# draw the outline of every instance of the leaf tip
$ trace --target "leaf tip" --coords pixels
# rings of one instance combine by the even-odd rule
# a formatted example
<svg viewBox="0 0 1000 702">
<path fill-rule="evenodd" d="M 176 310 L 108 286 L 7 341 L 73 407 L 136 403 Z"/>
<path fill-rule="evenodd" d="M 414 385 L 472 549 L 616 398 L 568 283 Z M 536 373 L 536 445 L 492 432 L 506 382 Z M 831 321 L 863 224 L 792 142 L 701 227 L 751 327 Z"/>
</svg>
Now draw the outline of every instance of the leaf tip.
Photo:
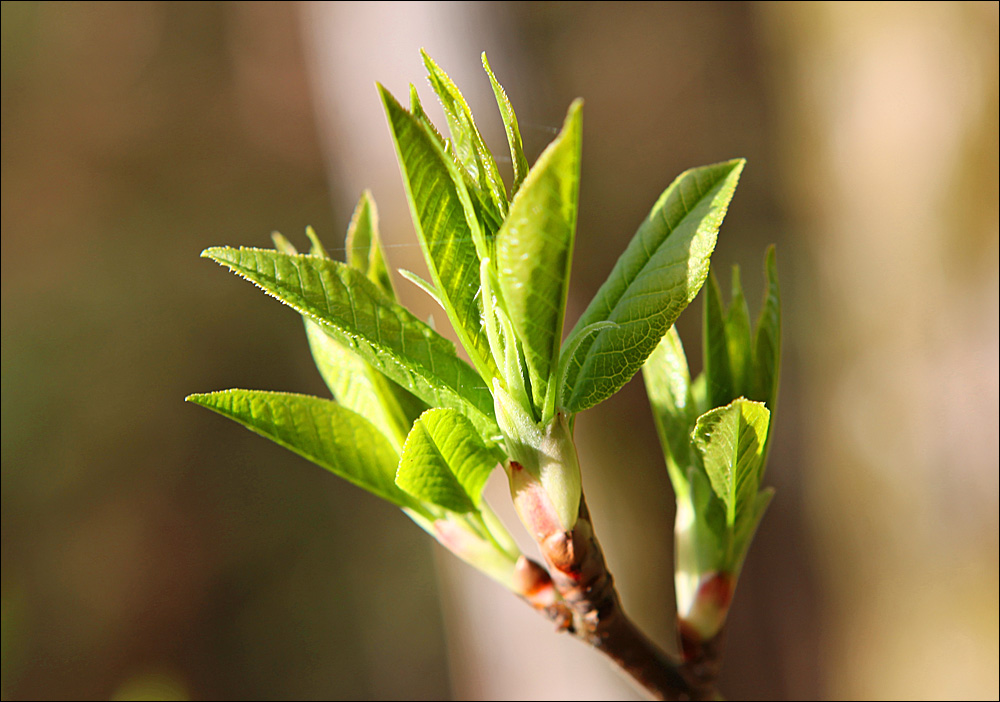
<svg viewBox="0 0 1000 702">
<path fill-rule="evenodd" d="M 227 259 L 227 254 L 233 251 L 232 247 L 217 246 L 204 249 L 200 254 L 200 257 L 212 260 L 218 263 L 224 263 Z"/>
<path fill-rule="evenodd" d="M 384 105 L 388 108 L 390 102 L 396 104 L 398 107 L 398 101 L 396 101 L 391 92 L 380 82 L 376 81 L 375 85 L 377 90 Z"/>
<path fill-rule="evenodd" d="M 442 72 L 439 66 L 429 54 L 425 48 L 421 47 L 420 50 L 420 54 L 425 67 L 429 73 Z"/>
<path fill-rule="evenodd" d="M 184 401 L 201 406 L 206 407 L 210 404 L 210 398 L 217 393 L 194 393 L 187 395 L 184 399 Z"/>
<path fill-rule="evenodd" d="M 765 270 L 770 276 L 776 278 L 776 245 L 772 243 L 767 247 L 765 255 Z"/>
<path fill-rule="evenodd" d="M 283 253 L 294 255 L 297 254 L 297 250 L 291 242 L 278 231 L 274 231 L 271 235 L 272 240 L 277 250 Z"/>
</svg>

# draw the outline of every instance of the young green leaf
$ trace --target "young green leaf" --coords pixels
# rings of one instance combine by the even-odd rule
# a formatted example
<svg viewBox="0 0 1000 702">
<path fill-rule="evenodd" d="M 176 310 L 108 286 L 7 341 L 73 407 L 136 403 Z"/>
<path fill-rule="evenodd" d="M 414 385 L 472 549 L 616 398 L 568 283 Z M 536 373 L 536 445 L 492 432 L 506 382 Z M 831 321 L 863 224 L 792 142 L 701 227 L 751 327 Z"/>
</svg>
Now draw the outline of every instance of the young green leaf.
<svg viewBox="0 0 1000 702">
<path fill-rule="evenodd" d="M 482 322 L 477 296 L 480 281 L 479 256 L 475 239 L 483 237 L 471 200 L 451 156 L 445 153 L 441 145 L 422 123 L 400 105 L 381 85 L 380 90 L 395 144 L 416 232 L 436 289 L 459 338 L 481 376 L 488 381 L 500 376 L 492 357 Z M 485 249 L 485 240 L 479 244 Z"/>
<path fill-rule="evenodd" d="M 516 195 L 528 172 L 529 168 L 524 152 L 516 115 L 505 91 L 496 78 L 487 59 L 486 52 L 482 53 L 482 63 L 489 77 L 504 124 L 506 134 L 510 148 L 513 170 L 513 183 L 511 189 L 511 200 Z"/>
<path fill-rule="evenodd" d="M 733 392 L 728 399 L 749 395 L 751 381 L 753 377 L 753 352 L 749 312 L 741 283 L 739 266 L 734 266 L 732 270 L 731 299 L 725 318 L 725 333 L 733 385 Z"/>
<path fill-rule="evenodd" d="M 754 341 L 754 381 L 751 398 L 765 402 L 771 411 L 775 410 L 780 366 L 781 311 L 780 294 L 776 266 L 776 254 L 774 246 L 770 246 L 766 255 L 765 269 L 767 281 L 767 291 L 757 324 Z"/>
<path fill-rule="evenodd" d="M 727 406 L 714 409 L 698 418 L 692 437 L 694 447 L 699 453 L 715 494 L 725 503 L 727 524 L 731 529 L 739 522 L 753 518 L 756 512 L 755 503 L 763 470 L 763 449 L 769 422 L 769 410 L 761 403 L 738 398 Z"/>
<path fill-rule="evenodd" d="M 400 451 L 408 431 L 414 419 L 426 408 L 425 404 L 376 370 L 365 361 L 326 333 L 321 325 L 304 316 L 308 341 L 317 368 L 337 402 L 367 419 L 389 439 L 396 451 Z"/>
<path fill-rule="evenodd" d="M 774 488 L 766 488 L 757 493 L 752 506 L 747 516 L 742 521 L 738 521 L 734 529 L 732 539 L 732 552 L 736 560 L 731 566 L 732 572 L 739 573 L 753 537 L 775 493 Z"/>
<path fill-rule="evenodd" d="M 711 272 L 705 286 L 705 294 L 703 312 L 703 363 L 709 407 L 720 407 L 727 404 L 738 396 L 733 377 L 726 326 L 726 311 L 715 274 Z"/>
<path fill-rule="evenodd" d="M 467 416 L 485 436 L 493 435 L 497 430 L 493 414 L 492 396 L 474 371 L 456 355 L 453 345 L 415 317 L 406 309 L 388 299 L 359 271 L 338 262 L 311 256 L 295 256 L 257 249 L 209 248 L 202 255 L 224 265 L 319 324 L 334 340 L 351 350 L 377 370 L 429 405 L 457 409 Z"/>
<path fill-rule="evenodd" d="M 458 88 L 446 73 L 422 49 L 421 53 L 428 72 L 428 79 L 443 107 L 449 127 L 455 152 L 460 162 L 480 191 L 488 196 L 501 218 L 507 214 L 507 198 L 505 189 L 493 156 L 481 136 L 475 124 L 471 110 Z"/>
<path fill-rule="evenodd" d="M 483 488 L 491 472 L 503 458 L 503 454 L 496 448 L 485 444 L 470 421 L 457 411 L 445 409 L 432 409 L 424 413 L 414 424 L 405 442 L 395 480 L 399 487 L 417 499 L 431 503 L 457 513 L 471 512 L 479 508 Z"/>
<path fill-rule="evenodd" d="M 418 502 L 397 487 L 394 480 L 398 456 L 388 441 L 371 423 L 355 413 L 328 400 L 298 394 L 233 389 L 219 392 L 189 395 L 186 399 L 236 421 L 251 430 L 277 443 L 356 485 L 399 506 L 425 512 Z"/>
<path fill-rule="evenodd" d="M 404 269 L 397 270 L 403 278 L 417 286 L 443 309 L 445 309 L 441 298 L 434 286 L 430 283 L 411 271 Z"/>
<path fill-rule="evenodd" d="M 502 295 L 509 318 L 521 343 L 528 369 L 534 406 L 541 410 L 557 364 L 565 310 L 578 207 L 582 127 L 582 101 L 575 101 L 569 109 L 562 131 L 541 155 L 523 183 L 496 238 L 497 271 Z"/>
<path fill-rule="evenodd" d="M 311 244 L 310 254 L 326 258 L 331 258 L 323 245 L 319 239 L 313 227 L 307 225 L 306 230 L 306 234 Z M 296 253 L 298 252 L 293 250 L 284 252 L 288 253 Z M 282 250 L 280 246 L 277 249 Z"/>
<path fill-rule="evenodd" d="M 302 314 L 304 325 L 314 361 L 324 381 L 339 404 L 359 414 L 370 421 L 389 439 L 396 451 L 400 451 L 411 424 L 427 405 L 387 378 L 350 350 L 336 341 L 325 332 L 322 327 L 307 315 Z M 312 244 L 311 255 L 323 258 L 330 257 L 312 228 L 308 226 L 306 233 Z M 295 247 L 277 232 L 272 235 L 279 252 L 293 255 L 297 253 Z M 358 255 L 353 258 L 354 267 L 371 272 L 372 255 Z M 380 248 L 377 237 L 366 246 L 370 254 Z M 367 190 L 355 212 L 355 221 L 368 196 Z M 374 282 L 377 288 L 383 279 L 377 275 Z M 390 281 L 387 294 L 394 299 Z M 379 259 L 384 259 L 379 249 Z M 350 228 L 347 241 L 351 240 Z"/>
<path fill-rule="evenodd" d="M 579 344 L 568 363 L 566 385 L 561 390 L 561 405 L 573 413 L 589 408 L 614 394 L 635 374 L 685 307 L 693 300 L 708 274 L 709 258 L 715 246 L 718 230 L 732 197 L 745 161 L 736 160 L 690 170 L 680 175 L 661 196 L 570 334 L 567 342 L 595 322 L 608 319 L 618 325 L 590 337 Z"/>
<path fill-rule="evenodd" d="M 394 301 L 396 298 L 391 276 L 387 266 L 378 228 L 378 216 L 374 201 L 369 191 L 365 190 L 362 194 L 351 220 L 346 237 L 347 259 L 348 265 L 361 271 L 384 293 Z M 314 255 L 321 254 L 322 249 L 317 250 L 316 241 L 312 252 Z"/>
<path fill-rule="evenodd" d="M 675 530 L 676 593 L 679 612 L 685 613 L 694 601 L 702 574 L 725 570 L 728 566 L 727 555 L 730 549 L 730 532 L 726 523 L 725 505 L 716 496 L 704 471 L 696 467 L 686 469 L 687 492 L 677 496 L 677 514 Z"/>
<path fill-rule="evenodd" d="M 665 335 L 643 366 L 642 371 L 656 426 L 665 455 L 667 466 L 676 497 L 680 500 L 689 490 L 687 472 L 692 463 L 690 450 L 691 432 L 697 416 L 693 404 L 689 371 L 683 347 L 676 329 L 673 325 Z"/>
<path fill-rule="evenodd" d="M 437 128 L 429 118 L 424 110 L 416 88 L 411 82 L 410 87 L 410 111 L 414 118 L 426 128 L 442 147 L 445 147 L 446 141 Z"/>
</svg>

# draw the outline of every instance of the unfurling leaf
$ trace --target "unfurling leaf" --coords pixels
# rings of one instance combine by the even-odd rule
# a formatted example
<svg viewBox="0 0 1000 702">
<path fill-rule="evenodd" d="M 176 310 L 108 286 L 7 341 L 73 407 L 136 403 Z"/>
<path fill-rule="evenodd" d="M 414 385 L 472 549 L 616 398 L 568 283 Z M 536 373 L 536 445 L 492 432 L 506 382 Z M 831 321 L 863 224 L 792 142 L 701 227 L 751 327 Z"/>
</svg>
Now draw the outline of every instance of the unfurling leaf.
<svg viewBox="0 0 1000 702">
<path fill-rule="evenodd" d="M 692 463 L 691 450 L 691 432 L 697 416 L 691 391 L 691 382 L 685 353 L 676 328 L 672 326 L 643 366 L 643 375 L 655 422 L 664 451 L 668 470 L 675 493 L 679 499 L 689 491 L 687 472 Z"/>
<path fill-rule="evenodd" d="M 725 504 L 727 525 L 732 528 L 740 521 L 752 518 L 756 511 L 754 507 L 763 472 L 763 450 L 768 427 L 770 413 L 762 403 L 739 399 L 726 406 L 712 410 L 698 418 L 692 437 L 694 447 L 700 453 L 705 471 L 717 496 Z"/>
<path fill-rule="evenodd" d="M 528 173 L 529 167 L 523 149 L 522 140 L 516 115 L 504 90 L 496 78 L 484 52 L 482 56 L 483 65 L 489 77 L 503 121 L 510 149 L 513 168 L 513 183 L 511 189 L 511 199 L 513 199 Z"/>
<path fill-rule="evenodd" d="M 457 411 L 445 409 L 432 409 L 424 413 L 414 424 L 404 444 L 395 480 L 398 486 L 414 497 L 458 513 L 470 512 L 479 508 L 483 488 L 490 473 L 504 457 L 496 447 L 487 446 L 470 421 Z"/>
<path fill-rule="evenodd" d="M 473 182 L 477 184 L 479 190 L 491 200 L 498 216 L 501 220 L 507 214 L 507 198 L 503 183 L 493 156 L 481 136 L 475 124 L 472 113 L 460 91 L 453 81 L 433 60 L 426 52 L 421 51 L 428 73 L 428 80 L 438 96 L 444 110 L 456 155 Z"/>
<path fill-rule="evenodd" d="M 387 265 L 378 227 L 378 216 L 376 206 L 370 192 L 365 190 L 362 194 L 351 220 L 346 237 L 347 261 L 348 265 L 361 271 L 384 293 L 393 300 L 397 299 Z M 313 238 L 314 244 L 312 252 L 315 255 L 321 254 L 327 257 L 317 239 Z"/>
</svg>

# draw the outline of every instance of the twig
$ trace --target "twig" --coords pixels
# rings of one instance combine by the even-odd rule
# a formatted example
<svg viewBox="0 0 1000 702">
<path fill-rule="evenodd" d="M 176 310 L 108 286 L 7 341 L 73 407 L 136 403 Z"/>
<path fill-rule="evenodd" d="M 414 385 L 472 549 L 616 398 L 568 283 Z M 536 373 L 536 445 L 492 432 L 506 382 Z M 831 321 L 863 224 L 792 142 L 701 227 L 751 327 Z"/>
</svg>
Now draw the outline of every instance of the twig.
<svg viewBox="0 0 1000 702">
<path fill-rule="evenodd" d="M 676 660 L 661 650 L 635 626 L 624 611 L 594 531 L 585 499 L 581 498 L 578 520 L 572 531 L 553 534 L 541 543 L 542 553 L 549 565 L 553 584 L 572 615 L 572 624 L 567 628 L 573 635 L 600 650 L 612 660 L 654 699 L 669 700 L 715 699 L 714 676 L 709 679 L 694 675 L 687 664 Z"/>
</svg>

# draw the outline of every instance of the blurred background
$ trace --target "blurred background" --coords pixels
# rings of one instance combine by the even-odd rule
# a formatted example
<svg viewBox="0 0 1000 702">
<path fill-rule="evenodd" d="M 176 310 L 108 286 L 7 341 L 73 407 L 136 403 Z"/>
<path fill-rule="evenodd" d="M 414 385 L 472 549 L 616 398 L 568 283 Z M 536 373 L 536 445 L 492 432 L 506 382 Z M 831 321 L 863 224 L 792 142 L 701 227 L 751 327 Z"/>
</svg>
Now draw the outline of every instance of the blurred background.
<svg viewBox="0 0 1000 702">
<path fill-rule="evenodd" d="M 517 109 L 530 160 L 552 139 L 572 98 L 585 97 L 584 174 L 568 323 L 576 320 L 659 193 L 685 168 L 743 155 L 749 161 L 713 259 L 721 276 L 739 262 L 753 308 L 760 304 L 764 247 L 777 243 L 784 304 L 784 358 L 777 428 L 767 479 L 778 491 L 748 558 L 731 618 L 721 688 L 728 698 L 997 698 L 998 678 L 998 9 L 997 3 L 784 4 L 756 3 L 2 3 L 2 698 L 640 699 L 604 661 L 439 549 L 399 512 L 228 421 L 181 401 L 188 392 L 244 387 L 327 394 L 312 365 L 298 316 L 197 255 L 210 244 L 269 246 L 273 229 L 302 245 L 307 224 L 337 250 L 360 190 L 373 189 L 393 266 L 423 270 L 374 81 L 403 96 L 412 81 L 432 104 L 417 49 L 423 45 L 462 87 L 497 155 L 507 154 L 502 127 L 478 57 L 484 49 Z M 577 436 L 591 510 L 627 610 L 654 639 L 672 649 L 672 496 L 640 380 L 578 421 Z M 700 300 L 677 325 L 693 359 L 699 358 Z M 423 317 L 434 311 L 423 294 L 397 278 L 402 297 Z M 502 503 L 507 489 L 494 475 L 489 494 Z"/>
</svg>

